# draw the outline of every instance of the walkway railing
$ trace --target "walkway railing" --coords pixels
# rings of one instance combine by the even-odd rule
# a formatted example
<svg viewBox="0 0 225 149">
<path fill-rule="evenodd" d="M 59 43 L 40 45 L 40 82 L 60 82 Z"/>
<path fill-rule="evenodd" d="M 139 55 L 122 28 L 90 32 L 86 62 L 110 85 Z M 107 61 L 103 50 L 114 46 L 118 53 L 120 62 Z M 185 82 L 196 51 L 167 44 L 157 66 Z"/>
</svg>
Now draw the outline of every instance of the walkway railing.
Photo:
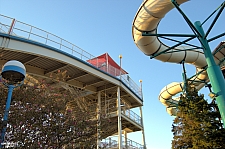
<svg viewBox="0 0 225 149">
<path fill-rule="evenodd" d="M 132 121 L 141 126 L 143 126 L 142 122 L 142 118 L 137 114 L 133 111 L 129 109 L 125 106 L 124 106 L 122 107 L 121 108 L 121 114 L 122 114 Z M 117 105 L 116 100 L 112 100 L 114 99 L 110 100 L 106 103 L 106 114 L 115 113 L 117 112 Z M 123 102 L 122 100 L 122 104 L 124 104 Z"/>
<path fill-rule="evenodd" d="M 0 32 L 20 37 L 38 42 L 55 48 L 65 52 L 74 56 L 88 63 L 88 60 L 90 60 L 96 57 L 87 52 L 74 44 L 71 43 L 55 35 L 38 28 L 19 21 L 9 17 L 0 14 Z M 142 96 L 141 89 L 128 75 L 121 72 L 121 80 L 137 95 L 142 99 Z M 104 71 L 114 76 L 118 76 L 117 73 L 121 71 L 112 66 L 108 66 L 108 69 L 105 69 Z M 94 65 L 90 63 L 88 64 L 90 64 L 102 70 L 102 69 L 96 66 L 100 66 L 100 64 Z"/>
<path fill-rule="evenodd" d="M 120 147 L 118 145 L 118 136 L 109 136 L 111 137 L 107 137 L 107 138 L 102 140 L 101 143 L 100 147 L 104 149 L 116 148 Z M 125 139 L 125 137 L 122 137 L 122 148 L 127 149 L 144 149 L 143 145 L 140 144 L 136 142 L 129 139 Z"/>
<path fill-rule="evenodd" d="M 129 109 L 125 110 L 122 110 L 122 114 L 123 114 L 130 119 L 141 126 L 142 126 L 142 124 L 141 117 L 131 110 Z"/>
</svg>

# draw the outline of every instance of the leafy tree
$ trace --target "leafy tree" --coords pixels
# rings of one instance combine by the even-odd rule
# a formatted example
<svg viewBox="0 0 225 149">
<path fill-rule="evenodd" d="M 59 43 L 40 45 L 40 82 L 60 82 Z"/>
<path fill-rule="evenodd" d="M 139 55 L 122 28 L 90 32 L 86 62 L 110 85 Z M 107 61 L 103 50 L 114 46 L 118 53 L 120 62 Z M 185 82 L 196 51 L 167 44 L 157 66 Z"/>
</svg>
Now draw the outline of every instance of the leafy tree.
<svg viewBox="0 0 225 149">
<path fill-rule="evenodd" d="M 180 101 L 178 105 L 178 112 L 176 117 L 174 120 L 172 127 L 172 131 L 174 136 L 172 142 L 172 149 L 184 149 L 188 148 L 197 149 L 204 149 L 225 148 L 225 130 L 221 122 L 221 117 L 217 106 L 215 102 L 209 103 L 204 99 L 204 95 L 198 95 L 197 90 L 193 87 L 188 87 L 186 96 L 182 95 L 180 97 Z"/>
<path fill-rule="evenodd" d="M 96 148 L 96 144 L 97 122 L 96 117 L 95 104 L 89 107 L 85 110 L 80 109 L 78 105 L 73 105 L 73 107 L 70 106 L 70 102 L 74 99 L 74 95 L 67 90 L 62 90 L 62 88 L 51 87 L 49 84 L 43 81 L 43 82 L 37 84 L 31 85 L 26 84 L 18 88 L 13 91 L 13 96 L 11 104 L 7 130 L 5 138 L 5 142 L 13 142 L 17 144 L 17 148 L 50 148 L 54 149 L 65 148 Z M 6 101 L 7 95 L 7 89 L 0 83 L 0 95 L 1 101 L 0 108 L 0 116 L 2 119 Z M 105 130 L 109 127 L 108 123 L 111 121 L 103 114 L 101 114 L 101 125 Z"/>
</svg>

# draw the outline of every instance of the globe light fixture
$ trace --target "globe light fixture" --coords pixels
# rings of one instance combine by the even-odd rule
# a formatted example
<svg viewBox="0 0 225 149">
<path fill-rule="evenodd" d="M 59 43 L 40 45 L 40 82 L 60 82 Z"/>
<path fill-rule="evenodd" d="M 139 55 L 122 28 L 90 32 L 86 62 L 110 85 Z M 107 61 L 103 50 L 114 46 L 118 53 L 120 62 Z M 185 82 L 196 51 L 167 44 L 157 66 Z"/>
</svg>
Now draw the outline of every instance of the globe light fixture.
<svg viewBox="0 0 225 149">
<path fill-rule="evenodd" d="M 25 77 L 26 73 L 26 69 L 24 65 L 20 62 L 15 60 L 10 60 L 12 61 L 9 61 L 3 66 L 1 75 L 3 79 L 7 82 L 7 84 L 11 85 L 19 83 L 23 81 Z"/>
<path fill-rule="evenodd" d="M 26 75 L 26 69 L 24 65 L 20 62 L 15 60 L 11 60 L 11 61 L 6 62 L 2 69 L 1 75 L 0 77 L 2 82 L 8 89 L 8 94 L 6 102 L 6 106 L 5 108 L 3 120 L 1 125 L 2 131 L 1 129 L 0 147 L 1 149 L 4 142 L 5 133 L 6 131 L 8 118 L 11 101 L 11 100 L 13 89 L 21 85 L 22 85 Z"/>
</svg>

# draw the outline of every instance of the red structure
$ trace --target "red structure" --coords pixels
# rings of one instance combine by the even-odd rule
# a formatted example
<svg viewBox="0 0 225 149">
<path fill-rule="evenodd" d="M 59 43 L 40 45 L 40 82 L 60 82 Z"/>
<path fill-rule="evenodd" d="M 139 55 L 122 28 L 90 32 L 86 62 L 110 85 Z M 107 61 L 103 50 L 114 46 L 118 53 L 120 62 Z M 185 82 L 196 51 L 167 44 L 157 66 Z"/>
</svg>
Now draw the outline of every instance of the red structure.
<svg viewBox="0 0 225 149">
<path fill-rule="evenodd" d="M 104 53 L 106 54 L 103 54 L 95 58 L 88 60 L 87 61 L 87 62 L 100 69 L 114 76 L 118 76 L 120 75 L 120 71 L 121 71 L 121 75 L 125 74 L 129 74 L 124 70 L 110 57 L 108 53 Z"/>
</svg>

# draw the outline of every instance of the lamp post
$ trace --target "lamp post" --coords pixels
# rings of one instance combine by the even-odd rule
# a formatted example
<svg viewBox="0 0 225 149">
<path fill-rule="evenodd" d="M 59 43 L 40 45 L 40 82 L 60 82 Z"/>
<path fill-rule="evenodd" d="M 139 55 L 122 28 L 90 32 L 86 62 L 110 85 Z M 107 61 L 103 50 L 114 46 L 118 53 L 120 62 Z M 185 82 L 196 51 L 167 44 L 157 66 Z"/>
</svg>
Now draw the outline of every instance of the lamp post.
<svg viewBox="0 0 225 149">
<path fill-rule="evenodd" d="M 122 149 L 122 131 L 121 116 L 121 105 L 120 92 L 121 80 L 122 82 L 121 78 L 122 72 L 121 74 L 122 68 L 121 69 L 122 62 L 121 64 L 122 60 L 121 62 L 122 58 L 122 55 L 119 55 L 120 61 L 120 86 L 117 87 L 117 108 L 118 124 L 118 146 L 119 144 L 118 149 Z"/>
<path fill-rule="evenodd" d="M 24 65 L 20 62 L 15 60 L 11 60 L 11 61 L 6 62 L 2 69 L 1 76 L 0 75 L 2 83 L 8 88 L 8 95 L 7 97 L 5 109 L 2 124 L 1 134 L 0 143 L 0 148 L 2 148 L 2 145 L 4 141 L 5 133 L 6 131 L 8 118 L 11 101 L 11 100 L 13 89 L 23 84 L 24 79 L 26 74 L 26 69 Z"/>
<path fill-rule="evenodd" d="M 146 149 L 145 135 L 144 127 L 143 118 L 142 106 L 139 107 L 141 117 L 142 131 L 142 141 L 144 142 L 142 142 L 144 149 Z M 141 91 L 141 97 L 143 102 L 143 97 L 142 84 L 143 81 L 141 80 L 139 80 L 140 84 L 140 91 L 141 89 L 140 93 Z"/>
<path fill-rule="evenodd" d="M 122 55 L 119 55 L 120 61 L 120 79 L 121 81 L 122 69 Z"/>
</svg>

